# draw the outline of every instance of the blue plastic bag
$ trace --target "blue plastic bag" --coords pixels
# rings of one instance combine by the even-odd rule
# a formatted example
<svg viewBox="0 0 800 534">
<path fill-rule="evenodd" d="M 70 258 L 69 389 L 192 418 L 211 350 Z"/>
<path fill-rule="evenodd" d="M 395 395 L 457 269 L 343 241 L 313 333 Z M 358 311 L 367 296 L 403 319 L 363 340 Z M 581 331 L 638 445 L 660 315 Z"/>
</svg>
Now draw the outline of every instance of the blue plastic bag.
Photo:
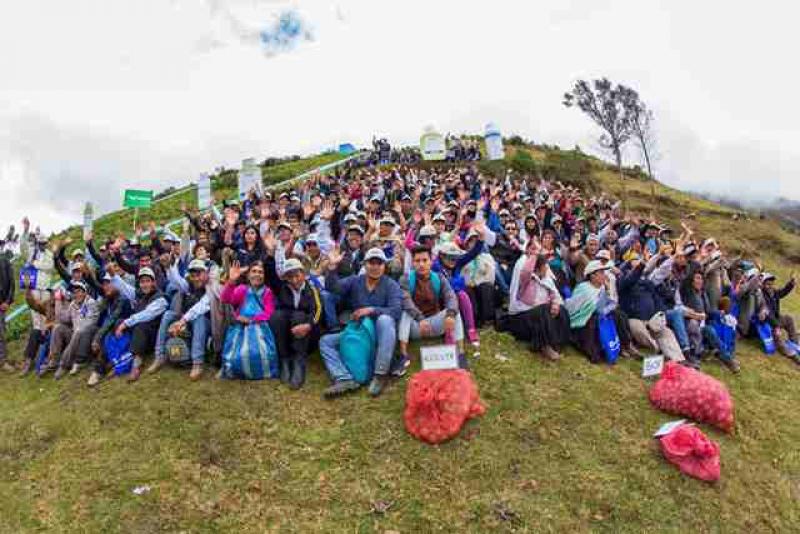
<svg viewBox="0 0 800 534">
<path fill-rule="evenodd" d="M 598 319 L 598 334 L 600 343 L 605 354 L 607 363 L 615 364 L 620 354 L 621 347 L 620 341 L 613 316 L 611 314 L 601 315 Z"/>
<path fill-rule="evenodd" d="M 130 350 L 131 335 L 125 332 L 122 336 L 118 337 L 112 333 L 105 336 L 104 345 L 107 360 L 113 366 L 114 374 L 118 376 L 129 374 L 133 366 L 133 356 Z"/>
<path fill-rule="evenodd" d="M 350 321 L 340 335 L 339 342 L 339 352 L 345 365 L 355 381 L 361 384 L 367 384 L 373 376 L 376 347 L 376 333 L 374 321 L 368 316 L 359 321 Z"/>
<path fill-rule="evenodd" d="M 774 354 L 776 350 L 776 344 L 773 335 L 771 326 L 766 322 L 754 321 L 753 324 L 760 339 L 765 353 L 768 355 Z"/>
</svg>

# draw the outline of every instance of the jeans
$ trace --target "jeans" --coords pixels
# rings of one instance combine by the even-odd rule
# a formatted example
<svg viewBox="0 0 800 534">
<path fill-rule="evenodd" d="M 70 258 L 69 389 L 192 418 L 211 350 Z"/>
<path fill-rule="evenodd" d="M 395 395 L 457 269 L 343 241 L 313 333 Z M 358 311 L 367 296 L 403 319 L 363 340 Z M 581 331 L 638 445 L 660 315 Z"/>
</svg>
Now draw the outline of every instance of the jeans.
<svg viewBox="0 0 800 534">
<path fill-rule="evenodd" d="M 389 373 L 397 338 L 397 328 L 395 319 L 388 315 L 380 315 L 375 322 L 377 342 L 377 347 L 375 365 L 375 375 L 385 375 Z M 341 358 L 339 352 L 339 333 L 324 335 L 320 341 L 320 353 L 330 376 L 334 382 L 349 380 L 354 380 Z"/>
<path fill-rule="evenodd" d="M 686 328 L 686 324 L 683 310 L 679 309 L 672 309 L 665 312 L 665 314 L 669 328 L 673 331 L 683 353 L 685 353 L 689 350 L 690 346 L 689 336 Z"/>
<path fill-rule="evenodd" d="M 411 339 L 422 339 L 419 327 L 420 322 L 416 321 L 407 313 L 403 312 L 399 326 L 398 339 L 402 342 L 407 342 Z M 444 326 L 444 322 L 446 318 L 446 309 L 432 316 L 423 319 L 431 325 L 431 335 L 427 337 L 434 337 L 443 336 L 445 332 Z M 464 340 L 464 334 L 462 321 L 458 315 L 455 318 L 454 337 L 456 342 Z"/>
<path fill-rule="evenodd" d="M 325 325 L 328 329 L 333 329 L 339 326 L 337 307 L 340 297 L 333 293 L 323 289 L 320 292 L 320 297 L 322 302 L 324 315 Z"/>
<path fill-rule="evenodd" d="M 202 315 L 191 321 L 191 342 L 190 353 L 193 364 L 203 364 L 207 342 L 211 329 L 210 320 L 208 315 Z M 162 317 L 156 340 L 155 354 L 157 359 L 164 359 L 166 342 L 169 336 L 168 330 L 171 325 L 179 320 L 181 316 L 171 310 L 167 310 Z"/>
<path fill-rule="evenodd" d="M 495 270 L 495 282 L 499 291 L 500 291 L 502 295 L 509 295 L 510 291 L 510 278 L 507 278 L 507 274 L 506 270 L 502 267 L 500 263 L 495 260 L 496 269 Z"/>
<path fill-rule="evenodd" d="M 725 361 L 729 361 L 734 357 L 723 345 L 715 329 L 706 323 L 702 330 L 703 337 L 706 343 L 713 349 L 719 351 L 720 358 Z"/>
</svg>

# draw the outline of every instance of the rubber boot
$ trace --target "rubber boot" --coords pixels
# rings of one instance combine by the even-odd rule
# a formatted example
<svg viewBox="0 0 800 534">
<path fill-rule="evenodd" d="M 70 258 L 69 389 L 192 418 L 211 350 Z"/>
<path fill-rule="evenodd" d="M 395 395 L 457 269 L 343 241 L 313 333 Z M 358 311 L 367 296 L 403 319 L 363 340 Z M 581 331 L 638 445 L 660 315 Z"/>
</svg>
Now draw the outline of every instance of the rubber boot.
<svg viewBox="0 0 800 534">
<path fill-rule="evenodd" d="M 304 356 L 296 356 L 293 360 L 293 367 L 290 382 L 290 388 L 294 390 L 300 389 L 304 385 L 306 374 L 306 357 Z"/>
</svg>

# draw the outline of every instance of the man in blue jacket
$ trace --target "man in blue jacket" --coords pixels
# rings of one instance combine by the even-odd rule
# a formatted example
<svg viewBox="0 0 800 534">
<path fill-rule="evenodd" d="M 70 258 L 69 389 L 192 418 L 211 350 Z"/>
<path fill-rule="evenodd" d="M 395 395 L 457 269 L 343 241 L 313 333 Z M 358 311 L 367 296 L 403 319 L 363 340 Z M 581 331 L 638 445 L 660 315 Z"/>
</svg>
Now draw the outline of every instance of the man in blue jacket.
<svg viewBox="0 0 800 534">
<path fill-rule="evenodd" d="M 374 397 L 379 396 L 387 384 L 397 339 L 397 325 L 402 313 L 403 294 L 398 283 L 385 274 L 387 259 L 382 249 L 374 248 L 367 251 L 364 260 L 365 274 L 351 276 L 340 280 L 336 273 L 337 267 L 343 256 L 336 248 L 329 255 L 328 272 L 326 278 L 326 289 L 339 296 L 345 308 L 352 310 L 351 319 L 356 321 L 369 316 L 375 321 L 377 344 L 375 363 L 375 374 L 369 386 L 369 393 Z M 327 369 L 334 383 L 322 394 L 326 398 L 333 398 L 358 389 L 359 385 L 354 379 L 343 362 L 339 353 L 339 332 L 322 336 L 320 343 L 320 351 Z"/>
</svg>

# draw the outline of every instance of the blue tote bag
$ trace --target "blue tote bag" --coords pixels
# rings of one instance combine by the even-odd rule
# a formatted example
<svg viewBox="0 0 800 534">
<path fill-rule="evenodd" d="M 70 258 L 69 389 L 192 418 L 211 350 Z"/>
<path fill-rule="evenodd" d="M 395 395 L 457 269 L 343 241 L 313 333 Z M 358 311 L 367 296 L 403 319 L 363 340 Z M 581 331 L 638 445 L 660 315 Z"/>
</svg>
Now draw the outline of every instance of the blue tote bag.
<svg viewBox="0 0 800 534">
<path fill-rule="evenodd" d="M 613 316 L 609 314 L 605 314 L 598 317 L 598 335 L 600 343 L 605 354 L 607 363 L 615 364 L 620 354 L 621 345 Z"/>
</svg>

